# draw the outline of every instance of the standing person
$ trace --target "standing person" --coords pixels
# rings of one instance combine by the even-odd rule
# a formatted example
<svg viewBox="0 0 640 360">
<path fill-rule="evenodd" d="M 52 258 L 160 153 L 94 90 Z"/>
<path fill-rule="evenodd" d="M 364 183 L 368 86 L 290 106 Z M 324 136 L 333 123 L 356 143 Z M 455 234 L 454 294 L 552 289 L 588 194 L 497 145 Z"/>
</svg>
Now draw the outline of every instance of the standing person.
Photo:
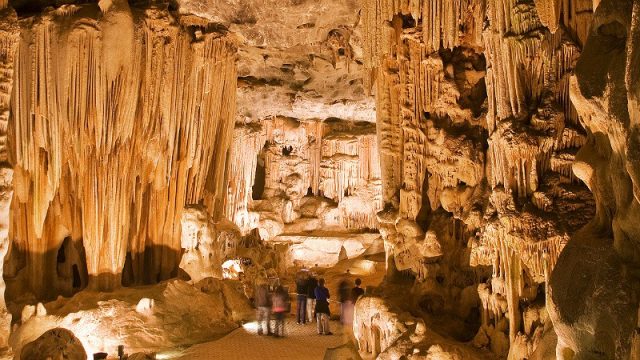
<svg viewBox="0 0 640 360">
<path fill-rule="evenodd" d="M 307 281 L 307 286 L 308 290 L 307 297 L 307 317 L 309 322 L 312 322 L 315 318 L 315 308 L 316 302 L 315 289 L 318 285 L 318 281 L 315 273 L 311 273 L 311 275 Z"/>
<path fill-rule="evenodd" d="M 355 281 L 355 286 L 351 291 L 351 298 L 354 304 L 358 299 L 360 296 L 364 295 L 364 291 L 361 287 L 362 280 L 358 277 Z"/>
<path fill-rule="evenodd" d="M 324 286 L 325 280 L 321 277 L 318 281 L 318 285 L 315 289 L 316 304 L 315 307 L 317 326 L 317 333 L 320 335 L 333 335 L 329 328 L 329 320 L 330 312 L 328 299 L 329 301 L 330 295 L 329 290 Z"/>
<path fill-rule="evenodd" d="M 289 296 L 281 285 L 278 285 L 272 297 L 272 309 L 274 316 L 275 320 L 274 329 L 274 337 L 284 337 L 284 321 L 286 313 L 288 309 Z"/>
<path fill-rule="evenodd" d="M 296 315 L 298 324 L 305 324 L 306 322 L 307 292 L 308 294 L 308 274 L 301 272 L 297 275 L 296 284 L 297 302 Z"/>
<path fill-rule="evenodd" d="M 347 272 L 339 284 L 339 299 L 341 306 L 341 313 L 340 320 L 343 325 L 349 324 L 350 311 L 351 303 L 351 290 L 352 286 L 348 277 L 350 275 L 350 271 L 348 269 Z"/>
<path fill-rule="evenodd" d="M 264 280 L 259 280 L 255 292 L 254 296 L 256 309 L 256 316 L 258 324 L 258 335 L 263 335 L 263 325 L 267 325 L 266 326 L 267 335 L 271 335 L 270 319 L 271 303 L 271 298 L 268 286 Z"/>
</svg>

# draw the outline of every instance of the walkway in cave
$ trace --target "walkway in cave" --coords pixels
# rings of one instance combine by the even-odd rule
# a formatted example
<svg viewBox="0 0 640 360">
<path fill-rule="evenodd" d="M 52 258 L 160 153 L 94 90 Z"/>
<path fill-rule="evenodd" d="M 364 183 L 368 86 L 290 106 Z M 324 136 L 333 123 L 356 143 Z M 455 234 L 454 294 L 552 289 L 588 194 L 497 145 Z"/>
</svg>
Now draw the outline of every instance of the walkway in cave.
<svg viewBox="0 0 640 360">
<path fill-rule="evenodd" d="M 291 297 L 293 310 L 287 319 L 285 338 L 275 338 L 257 335 L 257 326 L 255 322 L 249 323 L 216 340 L 192 346 L 183 350 L 163 353 L 157 358 L 189 360 L 221 359 L 230 360 L 282 360 L 293 359 L 297 360 L 334 359 L 347 360 L 356 357 L 353 347 L 344 345 L 350 343 L 350 337 L 344 334 L 343 329 L 338 321 L 331 321 L 331 329 L 334 335 L 328 336 L 320 336 L 316 334 L 316 322 L 302 326 L 295 323 L 295 298 Z M 365 286 L 378 286 L 381 282 L 385 273 L 384 253 L 378 253 L 373 255 L 365 255 L 355 258 L 342 260 L 331 267 L 318 270 L 318 275 L 326 280 L 330 291 L 334 295 L 338 293 L 337 287 L 342 277 L 348 269 L 351 276 L 361 278 Z M 293 288 L 293 278 L 283 278 L 284 283 Z M 339 308 L 332 308 L 332 313 L 338 313 Z"/>
<path fill-rule="evenodd" d="M 241 327 L 220 339 L 206 343 L 196 345 L 186 350 L 180 355 L 179 359 L 200 360 L 218 359 L 233 360 L 247 360 L 251 359 L 270 360 L 297 360 L 301 359 L 310 360 L 323 360 L 327 350 L 342 345 L 347 341 L 338 321 L 331 321 L 331 329 L 335 335 L 327 336 L 316 335 L 316 324 L 299 325 L 295 323 L 295 319 L 291 316 L 288 320 L 285 329 L 286 335 L 283 339 L 257 335 L 254 323 Z"/>
</svg>

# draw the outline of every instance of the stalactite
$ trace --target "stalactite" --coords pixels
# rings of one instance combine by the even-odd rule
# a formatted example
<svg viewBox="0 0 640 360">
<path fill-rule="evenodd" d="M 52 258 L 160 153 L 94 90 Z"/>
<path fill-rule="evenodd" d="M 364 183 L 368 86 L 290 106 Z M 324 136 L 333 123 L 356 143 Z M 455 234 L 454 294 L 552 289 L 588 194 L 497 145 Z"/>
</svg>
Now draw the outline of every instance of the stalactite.
<svg viewBox="0 0 640 360">
<path fill-rule="evenodd" d="M 320 170 L 320 175 L 324 180 L 320 189 L 325 196 L 339 202 L 345 197 L 352 193 L 354 187 L 358 185 L 359 180 L 361 176 L 359 163 L 357 143 L 340 141 L 340 139 L 328 138 L 323 138 L 323 159 Z"/>
<path fill-rule="evenodd" d="M 463 25 L 466 27 L 467 36 L 478 42 L 482 29 L 485 1 L 471 0 L 457 0 L 453 1 L 439 0 L 435 0 L 422 5 L 422 19 L 424 42 L 427 47 L 428 51 L 436 51 L 441 47 L 451 49 L 461 44 L 461 39 L 464 35 L 461 30 Z"/>
<path fill-rule="evenodd" d="M 422 207 L 423 192 L 422 188 L 427 167 L 428 149 L 430 142 L 427 138 L 425 116 L 447 117 L 452 108 L 452 102 L 458 101 L 459 93 L 445 77 L 444 65 L 439 53 L 439 49 L 452 49 L 460 46 L 481 47 L 481 35 L 486 5 L 484 0 L 459 0 L 453 1 L 435 0 L 428 2 L 367 1 L 363 4 L 365 65 L 371 75 L 364 78 L 376 79 L 376 92 L 378 135 L 381 156 L 384 202 L 400 208 L 402 217 L 415 218 Z"/>
<path fill-rule="evenodd" d="M 9 119 L 10 101 L 13 84 L 13 78 L 14 56 L 18 40 L 18 31 L 16 14 L 10 9 L 3 9 L 7 6 L 0 1 L 0 34 L 3 34 L 0 38 L 0 163 L 8 163 L 7 133 L 7 127 Z"/>
<path fill-rule="evenodd" d="M 515 131 L 524 129 L 513 129 L 510 124 L 504 124 L 489 140 L 488 160 L 491 165 L 491 176 L 489 180 L 492 187 L 503 185 L 507 190 L 511 190 L 520 197 L 527 197 L 537 190 L 539 178 L 544 174 L 543 170 L 549 160 L 548 156 L 553 149 L 554 142 L 552 137 L 538 137 L 532 136 L 526 132 L 514 133 Z M 540 170 L 538 164 L 546 164 Z"/>
<path fill-rule="evenodd" d="M 534 280 L 540 283 L 545 282 L 545 265 L 549 271 L 552 271 L 564 247 L 568 241 L 568 236 L 552 235 L 548 239 L 541 234 L 540 237 L 545 237 L 536 241 L 529 241 L 526 234 L 534 229 L 518 229 L 520 225 L 514 220 L 507 222 L 505 217 L 505 223 L 513 227 L 497 227 L 492 225 L 488 225 L 483 235 L 483 239 L 488 245 L 485 253 L 486 259 L 479 262 L 486 264 L 492 262 L 487 260 L 496 257 L 501 258 L 508 255 L 509 252 L 516 254 L 530 277 Z"/>
<path fill-rule="evenodd" d="M 180 223 L 183 206 L 204 201 L 212 214 L 222 213 L 224 171 L 235 113 L 235 45 L 224 35 L 203 29 L 187 30 L 165 11 L 153 9 L 132 13 L 124 3 L 120 2 L 101 17 L 95 5 L 86 5 L 86 10 L 95 16 L 78 18 L 55 10 L 40 17 L 22 20 L 22 37 L 17 57 L 10 140 L 15 171 L 16 198 L 12 205 L 11 235 L 16 250 L 25 254 L 29 288 L 39 296 L 50 296 L 56 292 L 50 265 L 62 240 L 57 229 L 80 238 L 84 244 L 91 287 L 109 289 L 119 286 L 126 253 L 131 252 L 134 282 L 155 282 L 175 275 L 180 258 Z M 117 46 L 121 56 L 113 57 L 108 53 Z"/>
<path fill-rule="evenodd" d="M 252 199 L 253 190 L 253 186 L 256 180 L 256 173 L 259 153 L 263 148 L 266 141 L 266 137 L 260 126 L 236 126 L 233 136 L 232 144 L 230 148 L 230 153 L 227 188 L 228 190 L 225 208 L 225 214 L 227 218 L 232 220 L 240 229 L 245 234 L 255 226 L 249 213 L 249 206 Z"/>
<path fill-rule="evenodd" d="M 296 208 L 312 182 L 312 170 L 310 166 L 309 138 L 306 126 L 294 119 L 277 117 L 269 121 L 264 121 L 266 141 L 265 152 L 265 190 L 272 196 L 278 196 L 285 193 Z"/>
<path fill-rule="evenodd" d="M 309 135 L 309 154 L 311 169 L 311 183 L 312 193 L 317 195 L 319 192 L 321 177 L 320 173 L 322 157 L 322 149 L 324 130 L 324 124 L 321 122 L 306 122 L 305 126 Z"/>
<path fill-rule="evenodd" d="M 537 285 L 546 281 L 576 225 L 583 225 L 549 214 L 557 211 L 593 213 L 577 204 L 592 205 L 590 197 L 575 187 L 566 190 L 562 187 L 575 180 L 572 170 L 576 152 L 587 141 L 569 97 L 569 81 L 586 36 L 592 7 L 589 1 L 547 0 L 443 1 L 413 2 L 369 0 L 364 2 L 364 44 L 366 81 L 376 81 L 376 105 L 384 201 L 402 221 L 416 221 L 420 213 L 424 225 L 433 221 L 433 213 L 442 208 L 478 230 L 479 238 L 472 241 L 471 264 L 493 266 L 493 280 L 480 295 L 485 309 L 484 324 L 489 316 L 509 318 L 509 339 L 505 339 L 496 321 L 491 339 L 479 341 L 497 351 L 507 351 L 499 344 L 516 342 L 522 323 L 522 299 L 530 300 Z M 417 261 L 409 249 L 415 235 L 409 226 L 396 225 L 391 231 L 385 226 L 387 258 L 395 258 L 397 269 L 410 269 Z M 456 112 L 468 98 L 468 87 L 483 76 L 486 87 L 486 105 L 481 105 L 472 113 Z M 489 196 L 483 219 L 469 215 L 477 200 Z M 538 342 L 527 329 L 524 344 L 531 352 Z M 485 57 L 480 62 L 467 61 L 465 54 L 480 50 Z M 486 139 L 489 145 L 487 150 L 476 147 Z M 488 193 L 482 194 L 485 177 L 488 184 Z M 414 272 L 421 277 L 426 272 L 418 267 Z M 475 132 L 476 125 L 484 130 Z M 462 137 L 474 133 L 478 136 Z"/>
<path fill-rule="evenodd" d="M 378 144 L 380 151 L 380 160 L 381 164 L 384 193 L 383 198 L 385 203 L 392 203 L 396 195 L 396 189 L 400 188 L 402 181 L 402 166 L 387 166 L 384 164 L 401 164 L 403 137 L 403 132 L 398 130 L 401 126 L 401 119 L 399 115 L 399 104 L 395 88 L 399 81 L 396 73 L 392 71 L 380 71 L 377 83 L 376 101 L 378 105 L 376 109 L 377 123 Z M 385 66 L 385 70 L 394 69 L 389 60 Z"/>
<path fill-rule="evenodd" d="M 579 44 L 583 45 L 588 34 L 592 11 L 595 7 L 592 0 L 535 0 L 536 8 L 541 21 L 550 31 L 555 33 L 559 28 L 562 23 L 572 34 Z"/>
<path fill-rule="evenodd" d="M 251 188 L 254 184 L 257 156 L 264 149 L 265 184 L 266 198 L 285 198 L 291 202 L 291 210 L 297 211 L 301 199 L 307 195 L 323 196 L 335 201 L 340 209 L 341 221 L 347 229 L 377 229 L 376 213 L 383 207 L 380 164 L 377 140 L 373 124 L 331 120 L 324 121 L 314 120 L 299 121 L 286 118 L 263 119 L 261 129 L 248 125 L 238 126 L 231 151 L 226 212 L 227 217 L 232 220 L 246 233 L 258 224 L 251 216 Z M 294 182 L 299 189 L 292 189 L 291 177 L 299 179 Z"/>
<path fill-rule="evenodd" d="M 8 161 L 8 137 L 7 131 L 14 74 L 14 60 L 19 40 L 19 32 L 16 14 L 13 10 L 7 8 L 8 2 L 0 0 L 0 260 L 4 260 L 5 256 L 10 249 L 8 232 L 10 220 L 9 211 L 13 193 L 12 178 L 13 173 Z M 3 269 L 0 269 L 0 348 L 7 347 L 12 316 L 8 313 L 5 301 L 5 283 L 3 275 Z"/>
<path fill-rule="evenodd" d="M 382 66 L 384 57 L 392 53 L 394 44 L 391 26 L 381 25 L 391 21 L 395 16 L 400 14 L 411 17 L 416 27 L 420 24 L 421 40 L 427 54 L 438 51 L 441 47 L 451 49 L 462 44 L 462 38 L 466 36 L 472 42 L 479 43 L 486 5 L 486 0 L 435 0 L 427 2 L 416 0 L 403 2 L 388 0 L 379 1 L 368 0 L 363 3 L 365 68 L 371 70 Z M 369 79 L 365 78 L 367 84 L 370 89 Z"/>
</svg>

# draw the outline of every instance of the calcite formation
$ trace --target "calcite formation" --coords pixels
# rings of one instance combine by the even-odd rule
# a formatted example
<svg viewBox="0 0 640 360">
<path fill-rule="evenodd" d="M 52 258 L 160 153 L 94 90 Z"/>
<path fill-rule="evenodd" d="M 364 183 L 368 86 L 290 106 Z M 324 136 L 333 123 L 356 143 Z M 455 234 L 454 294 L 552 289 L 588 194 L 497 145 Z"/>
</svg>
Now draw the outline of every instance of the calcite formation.
<svg viewBox="0 0 640 360">
<path fill-rule="evenodd" d="M 389 270 L 411 271 L 417 279 L 415 288 L 421 288 L 432 298 L 457 299 L 441 289 L 433 296 L 430 278 L 445 284 L 456 284 L 459 273 L 470 270 L 466 266 L 493 269 L 488 279 L 478 273 L 468 280 L 477 283 L 483 315 L 474 344 L 511 358 L 527 358 L 534 353 L 550 323 L 544 305 L 547 300 L 550 277 L 571 237 L 597 214 L 599 193 L 590 182 L 594 172 L 579 159 L 594 132 L 586 123 L 583 104 L 576 102 L 571 77 L 588 41 L 594 4 L 590 1 L 500 1 L 448 1 L 416 2 L 365 1 L 363 7 L 365 64 L 375 92 L 385 212 L 380 214 L 381 231 L 385 240 Z M 444 215 L 461 222 L 459 245 L 447 249 L 439 233 Z M 616 36 L 624 37 L 624 30 L 606 28 Z M 532 323 L 529 317 L 535 312 L 540 320 Z M 636 251 L 626 247 L 627 256 Z M 459 252 L 470 247 L 470 253 Z M 627 113 L 626 104 L 621 111 Z"/>
<path fill-rule="evenodd" d="M 236 256 L 240 240 L 240 233 L 234 224 L 225 219 L 220 219 L 217 223 L 212 221 L 205 208 L 199 207 L 183 208 L 181 224 L 181 247 L 183 251 L 180 266 L 190 277 L 194 283 L 209 277 L 222 278 L 223 266 L 224 262 Z"/>
<path fill-rule="evenodd" d="M 21 320 L 17 321 L 10 342 L 14 356 L 19 359 L 36 359 L 40 357 L 27 357 L 22 351 L 35 351 L 30 354 L 48 354 L 44 352 L 35 352 L 38 342 L 34 343 L 37 339 L 60 328 L 69 330 L 77 337 L 88 354 L 105 352 L 114 358 L 119 345 L 124 345 L 126 353 L 146 351 L 154 352 L 172 347 L 188 345 L 212 339 L 238 327 L 236 322 L 247 319 L 246 314 L 238 317 L 238 310 L 248 307 L 246 298 L 242 301 L 237 301 L 245 296 L 237 294 L 237 289 L 218 279 L 210 279 L 206 292 L 183 281 L 173 279 L 153 287 L 123 288 L 108 292 L 83 291 L 70 299 L 61 298 L 45 304 L 40 303 L 29 312 L 24 312 Z M 49 342 L 45 341 L 41 346 L 45 346 L 45 351 Z"/>
<path fill-rule="evenodd" d="M 11 247 L 5 275 L 14 295 L 29 291 L 42 298 L 86 287 L 108 290 L 120 286 L 123 272 L 136 284 L 155 282 L 176 275 L 181 254 L 180 237 L 182 210 L 185 205 L 203 203 L 211 214 L 219 217 L 225 200 L 224 191 L 225 168 L 235 113 L 235 43 L 229 36 L 204 22 L 172 15 L 163 7 L 131 8 L 125 0 L 95 4 L 62 6 L 18 21 L 20 38 L 15 47 L 13 86 L 8 135 L 10 160 L 14 170 L 10 233 Z M 69 260 L 72 253 L 81 253 L 77 264 Z"/>
<path fill-rule="evenodd" d="M 428 328 L 423 320 L 414 318 L 407 312 L 403 312 L 383 299 L 376 297 L 366 297 L 357 302 L 354 312 L 354 336 L 362 355 L 379 359 L 398 359 L 408 355 L 417 359 L 484 359 L 493 357 L 488 351 L 471 348 L 446 338 Z"/>
<path fill-rule="evenodd" d="M 13 186 L 12 182 L 13 170 L 9 161 L 8 127 L 13 79 L 15 54 L 19 39 L 19 31 L 17 23 L 17 16 L 14 10 L 7 7 L 6 1 L 0 1 L 0 257 L 3 261 L 9 249 L 10 206 L 13 193 Z M 5 299 L 5 287 L 4 276 L 0 280 L 0 348 L 7 347 L 11 318 L 7 310 Z M 2 269 L 0 274 L 4 274 Z"/>
<path fill-rule="evenodd" d="M 74 335 L 71 331 L 63 328 L 55 328 L 46 332 L 37 339 L 25 346 L 21 355 L 21 359 L 32 359 L 44 356 L 48 356 L 52 358 L 62 352 L 66 355 L 65 357 L 69 359 L 79 360 L 83 360 L 87 358 L 87 354 L 80 341 Z"/>
<path fill-rule="evenodd" d="M 308 234 L 303 233 L 297 234 L 284 234 L 277 237 L 276 240 L 289 245 L 286 257 L 287 262 L 289 266 L 304 266 L 310 268 L 315 266 L 328 267 L 334 266 L 342 260 L 355 258 L 366 253 L 374 250 L 380 242 L 380 235 L 373 233 L 335 232 L 316 232 Z"/>
<path fill-rule="evenodd" d="M 638 122 L 640 114 L 638 106 L 640 59 L 639 38 L 640 3 L 636 1 L 601 1 L 594 13 L 594 19 L 582 53 L 570 83 L 570 96 L 581 122 L 588 132 L 587 141 L 577 154 L 573 169 L 576 176 L 583 180 L 593 193 L 596 201 L 595 217 L 589 225 L 575 234 L 561 255 L 551 277 L 548 309 L 558 337 L 557 357 L 564 359 L 585 357 L 602 354 L 608 358 L 637 358 L 640 338 L 638 330 L 638 282 L 640 259 L 639 235 L 638 150 Z"/>
<path fill-rule="evenodd" d="M 15 351 L 47 330 L 62 325 L 91 340 L 91 350 L 105 347 L 60 299 L 46 306 L 34 303 L 60 295 L 105 300 L 100 304 L 134 320 L 186 313 L 168 303 L 182 296 L 193 296 L 214 309 L 209 320 L 218 321 L 226 312 L 238 321 L 247 307 L 238 287 L 250 298 L 254 279 L 280 277 L 291 267 L 319 265 L 327 267 L 384 249 L 385 282 L 355 303 L 353 335 L 361 354 L 382 359 L 463 359 L 486 358 L 531 359 L 640 359 L 640 129 L 640 0 L 304 0 L 48 1 L 0 0 L 0 249 L 9 310 L 22 316 L 13 341 Z M 178 276 L 189 277 L 193 284 L 170 282 L 159 296 L 133 299 L 125 286 L 155 283 Z M 0 302 L 0 349 L 7 343 L 11 319 L 3 298 Z M 157 346 L 146 339 L 126 338 L 138 350 Z M 84 290 L 111 290 L 129 300 L 106 300 L 108 293 L 77 292 Z M 169 334 L 162 333 L 162 342 L 178 344 Z M 223 276 L 241 281 L 219 282 Z"/>
<path fill-rule="evenodd" d="M 322 229 L 377 229 L 376 213 L 382 209 L 382 187 L 375 130 L 372 123 L 343 121 L 335 119 L 299 121 L 294 119 L 279 117 L 261 121 L 261 123 L 236 126 L 231 153 L 226 213 L 245 233 L 256 227 L 266 240 L 285 232 L 285 223 L 300 227 L 307 231 Z"/>
</svg>

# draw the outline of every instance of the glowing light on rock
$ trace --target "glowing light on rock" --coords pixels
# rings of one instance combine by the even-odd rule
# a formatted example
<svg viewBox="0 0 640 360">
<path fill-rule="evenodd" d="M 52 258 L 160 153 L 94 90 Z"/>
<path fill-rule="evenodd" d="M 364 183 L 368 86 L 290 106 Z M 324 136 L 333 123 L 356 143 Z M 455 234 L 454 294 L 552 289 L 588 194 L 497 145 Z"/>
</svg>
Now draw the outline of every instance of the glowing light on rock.
<svg viewBox="0 0 640 360">
<path fill-rule="evenodd" d="M 223 268 L 222 274 L 224 279 L 238 279 L 240 274 L 244 272 L 242 262 L 242 260 L 238 259 L 230 259 L 225 261 L 222 265 L 222 270 Z"/>
</svg>

